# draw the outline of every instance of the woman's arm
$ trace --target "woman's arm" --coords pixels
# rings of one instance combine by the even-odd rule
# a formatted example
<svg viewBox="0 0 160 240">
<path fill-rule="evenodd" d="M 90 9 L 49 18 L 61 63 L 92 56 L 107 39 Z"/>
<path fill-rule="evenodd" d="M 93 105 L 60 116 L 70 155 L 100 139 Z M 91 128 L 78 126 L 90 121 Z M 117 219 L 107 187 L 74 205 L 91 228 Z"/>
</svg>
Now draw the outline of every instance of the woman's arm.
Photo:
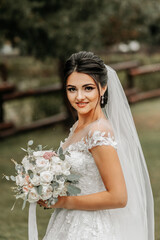
<svg viewBox="0 0 160 240">
<path fill-rule="evenodd" d="M 122 170 L 118 156 L 117 151 L 111 146 L 96 146 L 90 150 L 101 175 L 102 179 L 107 191 L 100 192 L 92 194 L 79 196 L 66 196 L 58 198 L 58 202 L 54 205 L 51 206 L 54 208 L 61 208 L 81 210 L 100 210 L 107 209 L 122 208 L 126 206 L 127 202 L 127 193 L 126 186 Z"/>
</svg>

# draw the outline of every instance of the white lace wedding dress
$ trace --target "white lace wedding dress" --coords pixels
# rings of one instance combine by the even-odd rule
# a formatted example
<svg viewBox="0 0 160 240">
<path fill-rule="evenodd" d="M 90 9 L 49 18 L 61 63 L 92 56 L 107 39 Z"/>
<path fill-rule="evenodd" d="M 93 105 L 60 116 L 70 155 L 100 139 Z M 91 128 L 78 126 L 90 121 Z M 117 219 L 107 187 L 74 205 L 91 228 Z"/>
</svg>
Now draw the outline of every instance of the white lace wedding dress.
<svg viewBox="0 0 160 240">
<path fill-rule="evenodd" d="M 60 144 L 66 152 L 66 150 L 70 152 L 70 157 L 67 158 L 72 165 L 72 170 L 77 173 L 81 175 L 80 182 L 76 185 L 81 189 L 81 193 L 78 195 L 85 195 L 94 193 L 104 191 L 106 190 L 99 172 L 92 155 L 89 150 L 93 147 L 103 145 L 110 145 L 117 149 L 117 144 L 114 139 L 113 132 L 108 120 L 102 118 L 88 125 L 82 130 L 76 133 L 74 131 L 78 123 L 78 120 L 70 130 L 69 136 Z M 110 240 L 119 240 L 117 229 L 115 229 L 113 220 L 109 210 L 97 210 L 93 211 L 60 209 L 55 209 L 52 215 L 47 228 L 46 234 L 43 240 Z"/>
</svg>

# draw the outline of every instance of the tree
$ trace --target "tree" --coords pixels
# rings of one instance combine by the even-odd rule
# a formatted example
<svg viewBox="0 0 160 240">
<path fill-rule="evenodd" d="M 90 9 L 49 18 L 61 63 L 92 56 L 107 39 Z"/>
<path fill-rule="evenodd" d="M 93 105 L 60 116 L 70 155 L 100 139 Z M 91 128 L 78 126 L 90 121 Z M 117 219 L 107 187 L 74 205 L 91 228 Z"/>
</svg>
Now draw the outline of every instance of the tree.
<svg viewBox="0 0 160 240">
<path fill-rule="evenodd" d="M 105 5 L 107 20 L 102 24 L 103 43 L 106 45 L 111 45 L 117 43 L 121 41 L 127 42 L 128 40 L 132 40 L 136 39 L 143 42 L 153 43 L 160 44 L 160 30 L 159 32 L 160 26 L 159 22 L 160 16 L 159 18 L 160 6 L 160 0 L 153 1 L 147 0 L 126 0 L 120 1 L 116 0 L 112 0 L 112 3 L 107 1 L 105 2 L 106 6 Z"/>
<path fill-rule="evenodd" d="M 0 42 L 3 42 L 5 38 L 11 40 L 14 45 L 18 44 L 23 49 L 23 53 L 31 54 L 42 59 L 46 56 L 56 57 L 62 61 L 72 53 L 81 50 L 91 50 L 93 51 L 103 47 L 105 45 L 110 45 L 122 41 L 127 41 L 131 39 L 146 40 L 153 42 L 159 43 L 160 40 L 159 31 L 160 26 L 158 20 L 159 20 L 160 0 L 125 0 L 121 1 L 115 0 L 100 0 L 66 0 L 52 0 L 48 1 L 44 0 L 16 0 L 15 2 L 11 0 L 1 0 L 0 9 Z"/>
<path fill-rule="evenodd" d="M 62 59 L 74 52 L 84 49 L 88 50 L 95 49 L 100 45 L 100 25 L 103 8 L 103 1 L 93 0 L 86 0 L 88 1 L 79 0 L 75 1 L 71 0 L 67 1 L 57 0 L 52 0 L 48 1 L 42 0 L 23 0 L 23 5 L 21 0 L 14 2 L 11 0 L 3 0 L 1 5 L 0 22 L 1 36 L 4 38 L 10 39 L 15 45 L 18 38 L 20 41 L 21 45 L 24 45 L 27 53 L 43 58 L 47 56 L 57 57 Z"/>
</svg>

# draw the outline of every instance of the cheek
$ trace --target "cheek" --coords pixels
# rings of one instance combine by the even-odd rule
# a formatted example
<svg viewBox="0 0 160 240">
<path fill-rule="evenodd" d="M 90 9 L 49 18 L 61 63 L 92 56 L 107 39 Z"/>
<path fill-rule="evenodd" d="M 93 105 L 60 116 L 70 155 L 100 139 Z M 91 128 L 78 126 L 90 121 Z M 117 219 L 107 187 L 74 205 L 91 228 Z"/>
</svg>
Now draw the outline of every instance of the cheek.
<svg viewBox="0 0 160 240">
<path fill-rule="evenodd" d="M 75 98 L 73 93 L 67 92 L 67 97 L 69 102 L 72 102 L 74 99 Z"/>
<path fill-rule="evenodd" d="M 97 102 L 99 99 L 99 93 L 96 91 L 95 91 L 91 93 L 90 94 L 88 97 L 91 101 Z"/>
</svg>

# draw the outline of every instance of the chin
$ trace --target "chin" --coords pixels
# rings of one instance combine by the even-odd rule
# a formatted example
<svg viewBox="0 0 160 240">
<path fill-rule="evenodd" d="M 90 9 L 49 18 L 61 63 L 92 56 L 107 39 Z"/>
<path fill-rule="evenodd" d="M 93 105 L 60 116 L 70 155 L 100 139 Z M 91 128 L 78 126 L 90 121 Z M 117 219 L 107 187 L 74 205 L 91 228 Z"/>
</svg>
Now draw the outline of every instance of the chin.
<svg viewBox="0 0 160 240">
<path fill-rule="evenodd" d="M 95 108 L 90 108 L 92 109 L 76 109 L 77 111 L 77 113 L 86 115 L 87 114 L 88 114 L 94 111 Z"/>
</svg>

